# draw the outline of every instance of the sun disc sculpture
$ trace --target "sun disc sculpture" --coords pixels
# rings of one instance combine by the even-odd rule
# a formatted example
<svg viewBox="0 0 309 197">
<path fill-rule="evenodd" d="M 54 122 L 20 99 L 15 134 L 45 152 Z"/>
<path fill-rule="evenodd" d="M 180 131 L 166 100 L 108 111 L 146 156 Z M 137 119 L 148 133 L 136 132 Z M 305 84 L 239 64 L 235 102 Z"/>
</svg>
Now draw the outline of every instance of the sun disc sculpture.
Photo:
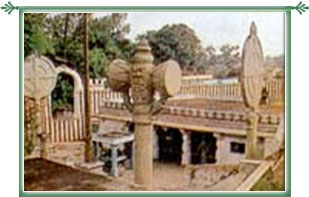
<svg viewBox="0 0 309 197">
<path fill-rule="evenodd" d="M 258 159 L 257 140 L 258 118 L 258 114 L 259 106 L 262 95 L 262 90 L 265 86 L 264 77 L 264 60 L 262 46 L 260 41 L 257 35 L 257 29 L 255 23 L 253 22 L 250 28 L 250 33 L 246 40 L 243 48 L 242 59 L 242 70 L 240 79 L 241 81 L 242 92 L 245 104 L 248 109 L 248 119 L 247 146 L 246 150 L 247 158 L 252 159 Z"/>
<path fill-rule="evenodd" d="M 57 72 L 53 64 L 50 60 L 45 57 L 36 55 L 31 55 L 26 58 L 24 62 L 24 95 L 29 98 L 33 99 L 35 103 L 35 115 L 37 123 L 36 135 L 40 138 L 40 154 L 43 158 L 47 157 L 47 138 L 46 133 L 43 133 L 41 126 L 40 105 L 41 99 L 49 95 L 55 87 L 57 78 Z"/>
<path fill-rule="evenodd" d="M 153 170 L 153 150 L 152 140 L 153 132 L 152 119 L 154 114 L 159 112 L 167 98 L 172 96 L 180 90 L 181 76 L 181 71 L 178 63 L 172 60 L 169 60 L 157 66 L 153 66 L 153 57 L 147 41 L 144 39 L 138 43 L 135 55 L 133 56 L 132 63 L 129 63 L 122 60 L 114 60 L 110 65 L 107 75 L 108 85 L 115 91 L 123 92 L 124 98 L 124 102 L 129 111 L 133 113 L 134 133 L 135 137 L 134 162 L 135 182 L 145 187 L 150 189 L 152 188 Z M 160 100 L 156 100 L 154 96 L 155 92 L 160 93 Z"/>
</svg>

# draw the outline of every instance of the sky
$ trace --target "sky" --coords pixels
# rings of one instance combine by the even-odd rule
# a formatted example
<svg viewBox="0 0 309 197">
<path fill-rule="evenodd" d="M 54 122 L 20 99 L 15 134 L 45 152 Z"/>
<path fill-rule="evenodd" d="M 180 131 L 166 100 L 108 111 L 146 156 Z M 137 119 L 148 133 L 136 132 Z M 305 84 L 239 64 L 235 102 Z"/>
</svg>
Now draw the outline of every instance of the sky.
<svg viewBox="0 0 309 197">
<path fill-rule="evenodd" d="M 130 23 L 131 31 L 128 37 L 133 40 L 135 39 L 137 35 L 144 33 L 149 30 L 157 30 L 167 24 L 180 23 L 184 23 L 191 27 L 202 42 L 203 47 L 211 45 L 218 49 L 225 44 L 236 44 L 242 46 L 249 32 L 249 28 L 252 21 L 256 22 L 258 34 L 261 41 L 265 55 L 269 55 L 274 56 L 284 54 L 284 14 L 279 12 L 206 12 L 139 12 L 129 13 L 128 14 L 127 22 Z"/>
</svg>

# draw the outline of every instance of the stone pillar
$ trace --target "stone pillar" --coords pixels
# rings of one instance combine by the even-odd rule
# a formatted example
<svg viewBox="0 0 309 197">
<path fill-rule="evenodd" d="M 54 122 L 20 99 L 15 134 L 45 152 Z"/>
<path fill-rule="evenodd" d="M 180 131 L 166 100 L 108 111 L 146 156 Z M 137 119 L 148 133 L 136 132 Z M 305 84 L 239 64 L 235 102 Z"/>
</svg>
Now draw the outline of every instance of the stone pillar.
<svg viewBox="0 0 309 197">
<path fill-rule="evenodd" d="M 135 164 L 134 163 L 135 158 L 134 160 L 135 156 L 134 158 L 135 152 L 135 143 L 133 140 L 131 150 L 131 160 L 130 164 L 131 166 L 130 165 L 131 169 L 134 169 Z"/>
<path fill-rule="evenodd" d="M 138 184 L 145 186 L 147 189 L 151 189 L 151 188 L 153 184 L 153 153 L 152 146 L 153 148 L 152 139 L 153 135 L 152 130 L 152 125 L 150 124 L 135 124 L 135 152 L 134 161 L 135 179 L 135 183 Z"/>
<path fill-rule="evenodd" d="M 254 112 L 249 112 L 248 119 L 247 139 L 246 152 L 247 158 L 250 159 L 258 159 L 257 141 L 257 134 L 258 118 L 257 114 Z"/>
<path fill-rule="evenodd" d="M 265 155 L 265 138 L 257 138 L 257 152 L 256 159 L 263 160 Z"/>
<path fill-rule="evenodd" d="M 118 175 L 118 151 L 117 153 L 118 149 L 118 146 L 116 145 L 111 145 L 111 175 L 117 177 Z"/>
<path fill-rule="evenodd" d="M 114 60 L 109 67 L 109 71 L 107 74 L 108 83 L 114 91 L 122 92 L 124 97 L 124 104 L 132 114 L 135 128 L 134 134 L 135 136 L 134 165 L 135 179 L 135 183 L 143 186 L 147 189 L 152 189 L 153 167 L 153 134 L 152 115 L 157 114 L 162 108 L 167 99 L 179 91 L 181 83 L 181 71 L 178 63 L 172 60 L 169 60 L 159 65 L 154 68 L 153 62 L 154 58 L 151 52 L 151 48 L 146 40 L 143 39 L 138 43 L 135 55 L 133 57 L 131 62 L 126 62 L 122 60 Z M 160 94 L 160 100 L 155 100 L 155 94 L 156 92 Z M 131 94 L 129 94 L 130 90 L 131 87 Z"/>
<path fill-rule="evenodd" d="M 222 153 L 223 155 L 222 149 L 223 151 L 223 138 L 222 134 L 216 134 L 218 133 L 214 134 L 214 136 L 216 139 L 216 164 L 222 164 L 223 162 L 223 158 L 222 155 L 223 157 Z"/>
<path fill-rule="evenodd" d="M 258 157 L 257 143 L 258 121 L 258 114 L 261 100 L 262 96 L 262 91 L 265 86 L 264 82 L 265 76 L 264 61 L 262 45 L 257 35 L 257 30 L 256 26 L 253 21 L 250 28 L 250 33 L 247 38 L 245 42 L 243 47 L 242 60 L 242 68 L 240 77 L 242 93 L 245 105 L 248 111 L 248 122 L 246 154 L 246 159 L 257 159 Z"/>
<path fill-rule="evenodd" d="M 182 141 L 183 139 L 182 146 L 182 157 L 181 164 L 183 165 L 187 165 L 191 163 L 191 133 L 189 132 L 184 131 L 186 130 L 180 130 L 180 131 L 182 135 Z"/>
<path fill-rule="evenodd" d="M 40 157 L 46 159 L 48 158 L 48 140 L 47 131 L 42 128 L 41 108 L 41 104 L 40 99 L 35 99 L 35 117 L 37 130 L 35 131 L 38 133 L 36 133 L 39 140 L 40 148 Z"/>
<path fill-rule="evenodd" d="M 155 130 L 154 129 L 153 136 L 153 148 L 154 146 L 153 151 L 153 158 L 155 159 L 159 159 L 159 147 L 158 136 Z"/>
</svg>

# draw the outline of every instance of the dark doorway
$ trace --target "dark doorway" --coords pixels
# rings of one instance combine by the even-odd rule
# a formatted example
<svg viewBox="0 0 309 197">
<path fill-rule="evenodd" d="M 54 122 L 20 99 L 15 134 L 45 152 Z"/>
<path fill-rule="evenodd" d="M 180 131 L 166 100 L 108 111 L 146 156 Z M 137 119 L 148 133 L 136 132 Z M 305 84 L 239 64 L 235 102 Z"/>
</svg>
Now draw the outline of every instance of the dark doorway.
<svg viewBox="0 0 309 197">
<path fill-rule="evenodd" d="M 126 127 L 128 131 L 128 132 L 133 133 L 134 133 L 134 123 L 130 122 L 126 122 Z"/>
<path fill-rule="evenodd" d="M 173 163 L 181 164 L 182 148 L 182 134 L 178 131 L 180 130 L 171 128 L 166 131 L 165 131 L 158 127 L 157 132 L 158 137 L 159 153 L 159 161 Z"/>
<path fill-rule="evenodd" d="M 192 157 L 191 160 L 192 164 L 214 163 L 216 163 L 216 148 L 217 150 L 216 143 L 216 138 L 210 133 L 204 133 L 192 132 L 191 137 L 191 153 Z"/>
</svg>

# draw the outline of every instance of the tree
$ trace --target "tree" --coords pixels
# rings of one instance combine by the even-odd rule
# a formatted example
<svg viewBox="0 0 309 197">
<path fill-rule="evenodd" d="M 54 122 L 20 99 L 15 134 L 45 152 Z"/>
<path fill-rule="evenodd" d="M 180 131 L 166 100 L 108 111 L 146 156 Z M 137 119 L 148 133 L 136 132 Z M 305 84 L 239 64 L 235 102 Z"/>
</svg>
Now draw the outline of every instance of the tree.
<svg viewBox="0 0 309 197">
<path fill-rule="evenodd" d="M 215 48 L 211 46 L 209 46 L 200 50 L 197 55 L 194 62 L 193 67 L 197 68 L 196 72 L 203 71 L 203 74 L 208 74 L 212 75 L 216 78 L 236 77 L 239 76 L 240 70 L 241 59 L 238 45 L 234 45 L 225 44 L 220 48 L 219 53 L 217 53 Z"/>
<path fill-rule="evenodd" d="M 54 43 L 53 43 L 51 38 L 47 36 L 47 21 L 48 15 L 44 13 L 36 13 L 38 14 L 31 13 L 28 13 L 24 14 L 24 55 L 27 56 L 33 53 L 43 54 L 50 53 L 54 53 Z"/>
<path fill-rule="evenodd" d="M 227 45 L 223 45 L 220 49 L 220 53 L 216 58 L 216 66 L 218 70 L 218 72 L 216 72 L 216 77 L 219 78 L 234 77 L 238 77 L 240 73 L 241 59 L 239 50 L 240 50 L 239 46 L 237 45 L 232 46 L 234 45 L 225 44 Z"/>
<path fill-rule="evenodd" d="M 196 72 L 202 74 L 209 74 L 213 75 L 215 74 L 214 69 L 211 69 L 216 66 L 216 50 L 213 46 L 209 46 L 205 48 L 202 48 L 197 54 L 192 67 L 196 68 Z"/>
<path fill-rule="evenodd" d="M 52 110 L 54 111 L 61 110 L 59 111 L 68 110 L 73 110 L 73 90 L 74 92 L 73 85 L 73 81 L 72 77 L 66 74 L 60 74 L 58 76 L 56 85 L 53 91 L 52 92 Z"/>
<path fill-rule="evenodd" d="M 139 38 L 143 37 L 147 38 L 152 49 L 152 52 L 154 56 L 155 60 L 154 59 L 155 65 L 163 61 L 170 59 L 170 58 L 175 60 L 179 63 L 182 68 L 185 68 L 191 66 L 197 53 L 201 47 L 200 41 L 193 30 L 185 24 L 175 24 L 171 25 L 166 25 L 157 31 L 153 30 L 148 32 L 144 35 L 140 35 Z"/>
<path fill-rule="evenodd" d="M 53 61 L 56 66 L 60 64 L 65 64 L 74 69 L 82 76 L 84 71 L 83 66 L 83 23 L 82 18 L 83 14 L 78 13 L 44 14 L 31 14 L 25 13 L 25 57 L 36 51 L 42 55 L 48 56 Z M 90 78 L 100 78 L 104 77 L 108 66 L 111 61 L 116 58 L 128 59 L 131 55 L 135 46 L 131 41 L 125 38 L 130 30 L 130 26 L 126 23 L 127 14 L 123 13 L 114 13 L 99 17 L 89 14 L 89 48 Z M 53 109 L 72 109 L 71 98 L 73 91 L 70 77 L 63 75 L 58 78 L 57 84 L 52 94 Z"/>
</svg>

